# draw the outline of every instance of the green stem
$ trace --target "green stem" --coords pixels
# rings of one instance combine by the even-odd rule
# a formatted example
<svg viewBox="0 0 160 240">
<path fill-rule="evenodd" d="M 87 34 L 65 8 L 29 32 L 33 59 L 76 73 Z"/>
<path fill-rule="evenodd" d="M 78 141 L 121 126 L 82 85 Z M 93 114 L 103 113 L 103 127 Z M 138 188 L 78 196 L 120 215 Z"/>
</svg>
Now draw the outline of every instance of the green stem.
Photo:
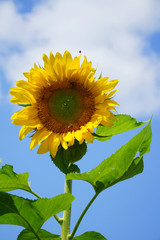
<svg viewBox="0 0 160 240">
<path fill-rule="evenodd" d="M 68 236 L 70 233 L 70 226 L 71 210 L 71 206 L 70 209 L 66 210 L 64 210 L 63 217 L 63 221 L 61 225 L 62 240 L 68 240 Z M 65 177 L 65 193 L 72 193 L 72 180 L 67 180 Z"/>
<path fill-rule="evenodd" d="M 55 220 L 61 225 L 63 221 L 64 220 L 56 215 L 54 215 Z"/>
<path fill-rule="evenodd" d="M 31 193 L 37 197 L 38 198 L 42 198 L 40 196 L 31 189 L 30 193 Z"/>
<path fill-rule="evenodd" d="M 95 194 L 86 207 L 80 216 L 72 232 L 69 236 L 69 240 L 71 240 L 74 236 L 83 218 L 85 214 L 91 205 L 97 197 L 99 193 L 95 193 Z"/>
</svg>

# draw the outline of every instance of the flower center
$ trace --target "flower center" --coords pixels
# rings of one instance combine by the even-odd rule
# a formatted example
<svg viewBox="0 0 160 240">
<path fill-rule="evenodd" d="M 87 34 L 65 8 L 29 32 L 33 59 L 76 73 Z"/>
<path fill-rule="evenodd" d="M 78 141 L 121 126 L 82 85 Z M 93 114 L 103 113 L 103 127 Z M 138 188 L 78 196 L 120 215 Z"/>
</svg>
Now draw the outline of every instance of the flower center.
<svg viewBox="0 0 160 240">
<path fill-rule="evenodd" d="M 67 124 L 76 122 L 79 118 L 83 111 L 83 100 L 81 94 L 75 89 L 69 88 L 65 88 L 63 89 L 59 89 L 54 92 L 50 97 L 48 101 L 48 105 L 50 114 L 55 119 L 63 124 L 65 123 Z"/>
<path fill-rule="evenodd" d="M 52 86 L 43 89 L 37 101 L 38 112 L 38 116 L 42 124 L 50 131 L 57 133 L 65 133 L 69 131 L 74 131 L 78 130 L 88 122 L 90 121 L 94 113 L 95 109 L 94 97 L 92 95 L 84 86 L 77 83 L 73 84 L 73 82 L 64 81 L 59 83 L 57 82 Z"/>
</svg>

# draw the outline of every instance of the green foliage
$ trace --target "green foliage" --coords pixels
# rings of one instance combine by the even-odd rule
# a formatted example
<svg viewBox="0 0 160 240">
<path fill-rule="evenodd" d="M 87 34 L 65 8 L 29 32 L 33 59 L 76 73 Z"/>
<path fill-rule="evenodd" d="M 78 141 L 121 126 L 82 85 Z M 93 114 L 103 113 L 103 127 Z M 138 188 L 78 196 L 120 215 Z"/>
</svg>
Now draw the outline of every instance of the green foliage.
<svg viewBox="0 0 160 240">
<path fill-rule="evenodd" d="M 143 155 L 149 152 L 152 135 L 151 128 L 151 123 L 149 122 L 140 132 L 113 154 L 102 162 L 95 168 L 88 172 L 80 174 L 79 167 L 73 163 L 78 161 L 86 154 L 87 146 L 85 142 L 81 144 L 75 140 L 75 144 L 66 150 L 60 147 L 55 158 L 50 157 L 54 163 L 62 172 L 66 174 L 66 180 L 81 180 L 89 182 L 95 190 L 95 194 L 80 216 L 71 235 L 70 239 L 77 240 L 108 240 L 98 232 L 87 232 L 79 236 L 73 237 L 84 215 L 90 206 L 99 194 L 99 193 L 117 183 L 133 177 L 143 171 Z M 13 166 L 9 165 L 5 165 L 0 170 L 0 224 L 12 224 L 21 226 L 25 228 L 19 235 L 17 239 L 20 240 L 37 240 L 35 239 L 44 240 L 48 240 L 52 239 L 57 240 L 61 240 L 60 236 L 49 232 L 41 228 L 46 221 L 54 215 L 59 224 L 62 224 L 66 221 L 60 220 L 56 214 L 62 211 L 67 211 L 70 207 L 74 197 L 69 193 L 62 194 L 52 198 L 40 198 L 37 194 L 32 191 L 28 182 L 29 173 L 18 174 L 13 171 Z M 101 141 L 105 141 L 110 139 L 114 135 L 137 128 L 142 126 L 147 122 L 140 122 L 128 115 L 116 115 L 117 121 L 114 121 L 113 127 L 98 126 L 95 134 L 93 134 L 94 138 Z M 30 192 L 39 198 L 38 200 L 28 200 L 5 192 L 15 190 L 20 189 Z"/>
<path fill-rule="evenodd" d="M 104 126 L 100 125 L 98 126 L 95 134 L 92 135 L 94 135 L 94 139 L 96 139 L 100 141 L 106 141 L 110 139 L 113 135 L 119 134 L 142 126 L 147 122 L 140 122 L 133 118 L 129 115 L 120 114 L 115 116 L 117 120 L 118 121 L 114 121 L 113 119 L 113 126 L 109 127 Z"/>
<path fill-rule="evenodd" d="M 92 231 L 88 232 L 87 232 L 79 236 L 72 238 L 75 240 L 108 240 L 106 238 L 99 233 Z"/>
<path fill-rule="evenodd" d="M 40 239 L 43 240 L 52 240 L 50 239 L 58 240 L 60 239 L 59 235 L 56 235 L 49 232 L 43 229 L 40 229 L 37 233 Z M 22 231 L 19 235 L 17 239 L 18 240 L 37 240 L 37 238 L 34 234 L 34 233 L 29 230 L 26 230 L 26 229 Z"/>
<path fill-rule="evenodd" d="M 127 171 L 118 179 L 117 180 L 114 184 L 121 181 L 126 180 L 133 177 L 138 174 L 142 173 L 143 171 L 143 157 L 138 157 L 136 158 L 135 158 L 133 162 L 131 164 Z"/>
<path fill-rule="evenodd" d="M 99 233 L 92 231 L 88 232 L 87 232 L 79 236 L 74 237 L 73 240 L 96 240 L 94 239 L 99 240 L 107 240 L 106 238 Z M 37 232 L 37 233 L 40 239 L 43 240 L 49 240 L 53 239 L 55 240 L 59 240 L 61 239 L 59 235 L 56 235 L 49 232 L 45 230 L 41 229 Z M 37 238 L 30 230 L 26 230 L 26 229 L 22 231 L 19 235 L 17 239 L 18 240 L 36 240 Z"/>
<path fill-rule="evenodd" d="M 120 181 L 127 179 L 143 171 L 143 169 L 142 156 L 150 150 L 151 137 L 152 137 L 150 122 L 149 123 L 149 124 L 127 143 L 119 149 L 116 153 L 111 155 L 111 156 L 106 159 L 99 165 L 94 169 L 93 168 L 90 172 L 82 173 L 83 174 L 77 173 L 71 173 L 67 175 L 67 179 L 72 179 L 83 180 L 89 182 L 94 188 L 97 193 L 98 193 Z M 139 151 L 139 157 L 136 157 L 136 155 Z"/>
<path fill-rule="evenodd" d="M 54 163 L 62 172 L 66 174 L 72 172 L 80 172 L 80 171 L 77 165 L 73 164 L 73 163 L 78 161 L 85 155 L 87 150 L 87 146 L 85 142 L 84 142 L 81 144 L 80 145 L 78 141 L 75 141 L 74 145 L 70 147 L 66 150 L 62 147 L 60 147 L 54 159 L 51 155 L 51 158 Z"/>
<path fill-rule="evenodd" d="M 28 180 L 29 175 L 28 173 L 18 174 L 13 171 L 13 166 L 9 165 L 4 165 L 0 170 L 0 191 L 5 191 L 5 192 L 14 190 L 19 189 L 26 190 L 24 191 L 32 192 L 32 191 L 29 185 Z"/>
<path fill-rule="evenodd" d="M 62 211 L 70 208 L 71 203 L 74 199 L 74 197 L 70 194 L 62 194 L 55 197 L 49 199 L 45 198 L 43 198 L 36 200 L 31 200 L 25 199 L 21 197 L 15 196 L 4 192 L 0 192 L 0 224 L 12 224 L 22 226 L 34 233 L 36 237 L 39 230 L 42 226 L 49 218 L 58 213 Z"/>
</svg>

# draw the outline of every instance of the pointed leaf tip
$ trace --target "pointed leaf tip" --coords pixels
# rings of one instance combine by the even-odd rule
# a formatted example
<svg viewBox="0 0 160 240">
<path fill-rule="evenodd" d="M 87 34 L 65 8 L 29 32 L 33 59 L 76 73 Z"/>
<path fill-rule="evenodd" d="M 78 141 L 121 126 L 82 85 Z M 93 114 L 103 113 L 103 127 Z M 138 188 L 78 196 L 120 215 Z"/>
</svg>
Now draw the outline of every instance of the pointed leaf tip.
<svg viewBox="0 0 160 240">
<path fill-rule="evenodd" d="M 110 140 L 110 138 L 114 135 L 115 135 L 131 130 L 142 126 L 148 122 L 149 121 L 140 122 L 138 121 L 134 118 L 129 115 L 123 114 L 117 114 L 116 116 L 115 114 L 116 120 L 117 121 L 113 120 L 113 126 L 107 127 L 108 126 L 99 125 L 97 128 L 95 136 L 94 134 L 94 139 L 96 139 L 100 141 L 105 141 Z"/>
</svg>

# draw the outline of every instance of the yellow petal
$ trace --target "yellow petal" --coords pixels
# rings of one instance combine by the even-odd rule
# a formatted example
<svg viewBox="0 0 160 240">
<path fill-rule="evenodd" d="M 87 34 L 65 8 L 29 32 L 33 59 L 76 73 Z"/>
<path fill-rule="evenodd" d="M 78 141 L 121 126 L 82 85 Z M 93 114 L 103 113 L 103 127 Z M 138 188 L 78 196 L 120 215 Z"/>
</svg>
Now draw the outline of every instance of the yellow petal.
<svg viewBox="0 0 160 240">
<path fill-rule="evenodd" d="M 23 75 L 29 80 L 31 80 L 31 77 L 29 72 L 23 72 Z"/>
<path fill-rule="evenodd" d="M 106 96 L 104 95 L 98 95 L 98 96 L 94 98 L 95 104 L 103 103 L 105 100 Z"/>
<path fill-rule="evenodd" d="M 39 124 L 40 126 L 40 122 L 39 118 L 35 118 L 33 119 L 29 119 L 25 120 L 21 119 L 16 119 L 12 121 L 13 124 L 18 125 L 24 125 L 29 126 L 33 128 L 36 128 L 37 126 L 37 129 Z"/>
<path fill-rule="evenodd" d="M 49 136 L 47 139 L 42 142 L 37 152 L 39 154 L 43 154 L 49 151 Z"/>
<path fill-rule="evenodd" d="M 36 102 L 36 101 L 33 95 L 29 92 L 21 89 L 22 88 L 14 87 L 16 88 L 11 88 L 10 94 L 16 98 L 19 103 L 28 103 L 32 104 Z M 10 101 L 12 102 L 12 98 Z"/>
<path fill-rule="evenodd" d="M 108 105 L 111 106 L 119 106 L 119 104 L 113 100 L 106 100 Z"/>
<path fill-rule="evenodd" d="M 70 146 L 74 145 L 75 138 L 74 135 L 74 130 L 72 133 L 72 137 L 70 141 L 68 142 L 68 146 Z"/>
<path fill-rule="evenodd" d="M 80 63 L 80 58 L 81 56 L 77 57 L 75 57 L 71 63 L 70 68 L 71 69 L 79 69 Z"/>
<path fill-rule="evenodd" d="M 23 92 L 23 89 L 27 90 L 29 92 L 33 95 L 34 93 L 35 95 L 37 91 L 38 92 L 42 89 L 36 85 L 35 85 L 30 82 L 24 81 L 25 80 L 20 80 L 16 82 L 17 87 L 19 87 L 21 92 L 22 90 Z"/>
<path fill-rule="evenodd" d="M 113 122 L 109 120 L 102 120 L 101 123 L 103 125 L 107 127 L 108 127 L 113 125 Z"/>
<path fill-rule="evenodd" d="M 60 139 L 60 140 L 62 147 L 66 150 L 68 148 L 68 144 L 67 143 L 63 138 L 62 136 Z"/>
<path fill-rule="evenodd" d="M 119 81 L 118 80 L 114 80 L 108 81 L 109 78 L 107 77 L 103 78 L 102 78 L 96 81 L 96 83 L 91 89 L 91 90 L 93 93 L 94 94 L 105 94 L 105 93 L 110 91 L 117 85 Z"/>
<path fill-rule="evenodd" d="M 93 136 L 89 131 L 85 133 L 83 133 L 83 137 L 87 142 L 92 143 L 93 143 Z"/>
<path fill-rule="evenodd" d="M 55 64 L 54 63 L 55 58 L 51 50 L 49 57 L 51 65 Z"/>
<path fill-rule="evenodd" d="M 120 90 L 118 89 L 119 90 L 115 90 L 110 92 L 105 95 L 106 100 L 107 99 L 111 98 L 114 94 L 116 92 Z"/>
<path fill-rule="evenodd" d="M 38 143 L 40 146 L 40 143 L 44 140 L 50 135 L 52 134 L 52 132 L 47 130 L 48 129 L 43 128 L 40 133 L 38 139 Z"/>
<path fill-rule="evenodd" d="M 108 81 L 108 83 L 106 87 L 106 90 L 109 91 L 110 91 L 114 88 L 116 88 L 114 87 L 118 84 L 119 80 L 110 80 L 112 81 Z"/>
<path fill-rule="evenodd" d="M 113 111 L 117 112 L 115 108 L 112 106 L 107 105 L 109 106 L 105 108 L 109 111 Z"/>
<path fill-rule="evenodd" d="M 22 126 L 22 127 L 19 133 L 19 140 L 22 140 L 27 134 L 33 130 L 34 130 L 34 128 L 25 126 Z"/>
<path fill-rule="evenodd" d="M 55 59 L 61 61 L 62 61 L 62 56 L 58 51 L 55 56 Z"/>
<path fill-rule="evenodd" d="M 82 138 L 80 142 L 79 140 L 79 144 L 82 144 L 84 142 L 84 138 Z"/>
<path fill-rule="evenodd" d="M 54 156 L 55 158 L 58 148 L 58 147 L 60 143 L 60 138 L 58 134 L 53 134 L 49 136 L 49 149 L 50 153 L 54 159 Z"/>
<path fill-rule="evenodd" d="M 80 130 L 76 130 L 78 131 L 75 131 L 75 138 L 79 141 L 81 141 L 83 136 L 82 137 L 82 132 Z"/>
<path fill-rule="evenodd" d="M 101 78 L 97 80 L 97 84 L 100 86 L 104 86 L 108 84 L 109 77 L 105 77 Z"/>
<path fill-rule="evenodd" d="M 106 109 L 108 108 L 100 108 L 96 110 L 95 113 L 96 114 L 103 116 L 109 116 L 110 114 L 110 112 Z"/>
<path fill-rule="evenodd" d="M 26 107 L 22 109 L 21 110 L 16 112 L 12 115 L 11 120 L 14 119 L 24 120 L 28 120 L 29 118 L 29 120 L 37 117 L 38 115 L 37 110 L 36 108 L 32 106 L 27 106 L 29 107 Z"/>
<path fill-rule="evenodd" d="M 65 51 L 63 57 L 64 63 L 70 64 L 72 61 L 72 57 L 69 51 Z"/>
<path fill-rule="evenodd" d="M 46 65 L 50 64 L 50 61 L 46 54 L 43 54 L 42 58 L 44 62 L 44 68 L 46 68 Z"/>
<path fill-rule="evenodd" d="M 41 128 L 43 129 L 37 131 L 33 136 L 31 140 L 30 147 L 31 150 L 35 148 L 37 144 L 41 145 L 39 144 L 48 137 L 48 136 L 52 133 L 50 132 L 44 128 Z"/>
<path fill-rule="evenodd" d="M 31 69 L 31 73 L 30 74 L 32 79 L 32 83 L 39 87 L 43 88 L 44 87 L 48 87 L 49 85 L 48 79 L 48 75 L 44 69 L 39 68 L 37 69 Z"/>
<path fill-rule="evenodd" d="M 85 125 L 88 130 L 93 133 L 94 131 L 93 123 L 91 122 L 89 122 Z"/>
<path fill-rule="evenodd" d="M 63 81 L 63 76 L 62 65 L 58 62 L 56 62 L 55 67 L 55 71 L 57 75 L 57 79 L 61 81 L 62 79 Z"/>
<path fill-rule="evenodd" d="M 72 140 L 72 133 L 70 132 L 66 132 L 68 133 L 64 133 L 63 136 L 64 141 L 67 141 L 68 142 Z"/>
<path fill-rule="evenodd" d="M 30 144 L 30 150 L 33 150 L 36 146 L 38 143 L 38 137 L 40 133 L 40 131 L 38 131 L 35 133 L 34 134 L 32 137 Z"/>
</svg>

